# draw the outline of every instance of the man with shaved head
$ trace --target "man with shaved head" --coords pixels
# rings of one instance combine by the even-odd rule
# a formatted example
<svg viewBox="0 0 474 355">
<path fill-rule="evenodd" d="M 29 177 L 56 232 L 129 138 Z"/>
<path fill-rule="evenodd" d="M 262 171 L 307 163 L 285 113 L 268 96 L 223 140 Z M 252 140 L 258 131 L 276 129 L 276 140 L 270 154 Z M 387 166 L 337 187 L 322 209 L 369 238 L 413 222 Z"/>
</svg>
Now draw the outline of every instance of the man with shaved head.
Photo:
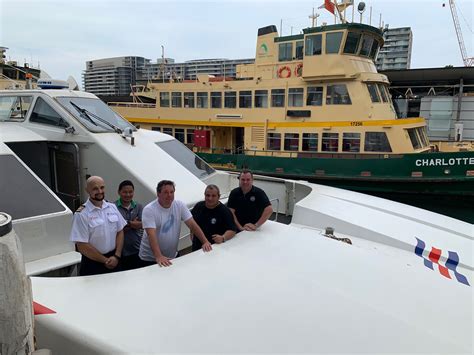
<svg viewBox="0 0 474 355">
<path fill-rule="evenodd" d="M 124 241 L 124 236 L 123 229 L 127 223 L 122 216 L 115 205 L 104 200 L 105 196 L 105 184 L 103 179 L 98 176 L 91 176 L 87 181 L 86 190 L 89 196 L 85 204 L 79 207 L 74 216 L 70 238 L 71 242 L 75 242 L 77 250 L 82 254 L 81 264 L 79 273 L 81 276 L 107 273 L 117 271 L 122 252 Z"/>
</svg>

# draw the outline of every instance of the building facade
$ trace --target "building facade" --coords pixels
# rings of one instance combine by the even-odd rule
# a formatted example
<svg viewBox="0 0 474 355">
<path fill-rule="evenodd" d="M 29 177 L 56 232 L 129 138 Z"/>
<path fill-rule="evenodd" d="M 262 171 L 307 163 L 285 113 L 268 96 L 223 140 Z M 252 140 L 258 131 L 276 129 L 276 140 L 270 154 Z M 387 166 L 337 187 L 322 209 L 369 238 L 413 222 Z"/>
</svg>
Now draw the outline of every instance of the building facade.
<svg viewBox="0 0 474 355">
<path fill-rule="evenodd" d="M 404 27 L 400 28 L 392 28 L 394 29 L 385 28 L 383 36 L 385 42 L 378 55 L 376 62 L 377 71 L 390 70 L 410 69 L 413 35 L 410 27 Z"/>
<path fill-rule="evenodd" d="M 142 57 L 132 56 L 118 57 L 86 61 L 86 69 L 83 74 L 83 86 L 85 91 L 98 95 L 128 95 L 131 91 L 131 86 L 136 84 L 138 78 L 144 75 L 146 67 L 150 60 Z"/>
</svg>

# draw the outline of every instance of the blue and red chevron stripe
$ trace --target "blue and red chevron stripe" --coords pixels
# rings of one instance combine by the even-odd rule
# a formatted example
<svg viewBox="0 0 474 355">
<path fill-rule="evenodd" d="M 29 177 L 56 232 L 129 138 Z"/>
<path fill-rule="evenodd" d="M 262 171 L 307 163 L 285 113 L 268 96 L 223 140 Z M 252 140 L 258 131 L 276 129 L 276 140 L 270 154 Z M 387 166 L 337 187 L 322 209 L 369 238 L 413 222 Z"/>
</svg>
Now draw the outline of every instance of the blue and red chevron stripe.
<svg viewBox="0 0 474 355">
<path fill-rule="evenodd" d="M 415 237 L 417 241 L 417 244 L 415 248 L 415 254 L 419 256 L 423 259 L 425 266 L 433 270 L 434 270 L 434 264 L 436 264 L 441 275 L 447 278 L 452 279 L 451 275 L 449 271 L 453 273 L 457 281 L 470 287 L 470 285 L 466 277 L 460 273 L 456 270 L 459 263 L 459 257 L 457 253 L 452 251 L 448 251 L 448 257 L 446 261 L 444 266 L 440 264 L 440 258 L 443 250 L 432 247 L 427 259 L 423 254 L 425 250 L 426 245 L 424 241 L 420 239 Z"/>
</svg>

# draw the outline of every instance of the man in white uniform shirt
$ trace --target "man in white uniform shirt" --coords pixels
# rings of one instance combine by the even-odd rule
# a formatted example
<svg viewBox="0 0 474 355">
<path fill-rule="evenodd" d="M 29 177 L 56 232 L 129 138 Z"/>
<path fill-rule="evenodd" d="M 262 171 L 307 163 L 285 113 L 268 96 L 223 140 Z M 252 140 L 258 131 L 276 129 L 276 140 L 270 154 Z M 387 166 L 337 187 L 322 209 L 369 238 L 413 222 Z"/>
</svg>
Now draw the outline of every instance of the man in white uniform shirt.
<svg viewBox="0 0 474 355">
<path fill-rule="evenodd" d="M 163 180 L 158 183 L 157 190 L 157 199 L 145 206 L 142 213 L 142 224 L 145 231 L 141 242 L 139 254 L 142 266 L 157 264 L 161 266 L 168 266 L 172 265 L 171 259 L 175 258 L 178 254 L 178 245 L 180 233 L 181 220 L 187 225 L 193 235 L 200 240 L 202 244 L 202 249 L 206 252 L 212 250 L 211 245 L 200 228 L 195 221 L 184 202 L 178 200 L 174 200 L 175 187 L 174 182 L 167 180 Z"/>
<path fill-rule="evenodd" d="M 120 214 L 115 205 L 104 200 L 105 196 L 105 187 L 104 180 L 98 176 L 93 176 L 87 179 L 86 191 L 90 195 L 85 204 L 78 208 L 74 215 L 72 228 L 70 238 L 71 242 L 75 242 L 77 250 L 82 254 L 81 264 L 79 274 L 82 276 L 100 274 L 116 271 L 121 257 L 124 240 L 123 228 L 127 223 Z"/>
</svg>

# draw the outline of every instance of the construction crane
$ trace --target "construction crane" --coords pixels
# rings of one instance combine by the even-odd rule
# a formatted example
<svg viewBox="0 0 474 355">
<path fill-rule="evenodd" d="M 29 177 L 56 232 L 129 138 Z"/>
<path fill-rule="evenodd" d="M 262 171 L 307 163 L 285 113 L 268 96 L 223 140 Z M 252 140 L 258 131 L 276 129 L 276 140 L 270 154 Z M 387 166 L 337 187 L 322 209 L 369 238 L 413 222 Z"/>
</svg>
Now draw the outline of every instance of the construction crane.
<svg viewBox="0 0 474 355">
<path fill-rule="evenodd" d="M 454 0 L 449 0 L 450 8 L 455 28 L 457 36 L 458 42 L 461 52 L 462 57 L 464 64 L 464 66 L 469 67 L 473 66 L 474 62 L 474 57 L 469 57 L 467 56 L 467 52 L 465 47 L 460 25 Z M 444 8 L 444 3 L 443 6 Z"/>
</svg>

